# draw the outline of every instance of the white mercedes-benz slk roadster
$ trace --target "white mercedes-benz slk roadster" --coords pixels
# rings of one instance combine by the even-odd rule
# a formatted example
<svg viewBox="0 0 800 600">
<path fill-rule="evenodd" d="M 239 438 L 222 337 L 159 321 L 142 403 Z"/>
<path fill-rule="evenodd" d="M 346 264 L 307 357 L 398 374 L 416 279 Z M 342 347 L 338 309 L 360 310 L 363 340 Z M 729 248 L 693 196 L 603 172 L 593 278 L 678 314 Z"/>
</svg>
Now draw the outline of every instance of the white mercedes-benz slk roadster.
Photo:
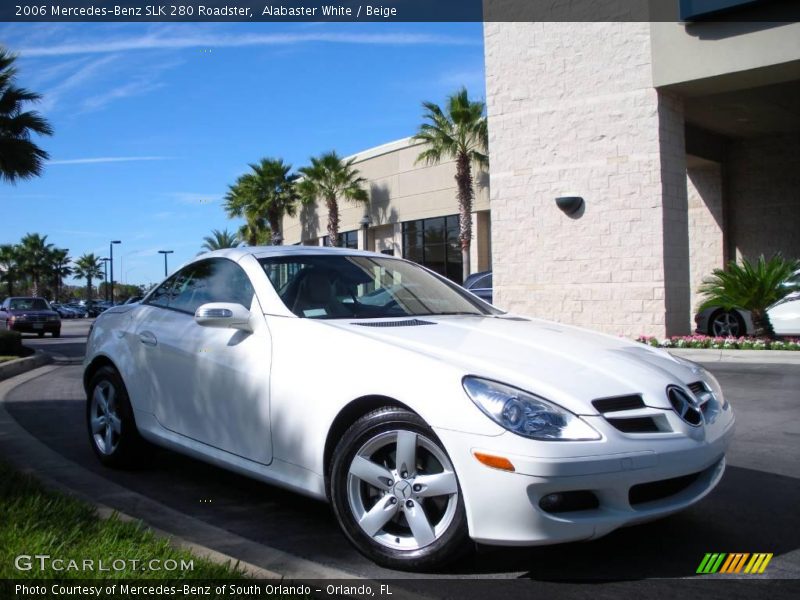
<svg viewBox="0 0 800 600">
<path fill-rule="evenodd" d="M 124 467 L 143 460 L 149 442 L 330 502 L 342 530 L 357 549 L 383 566 L 413 570 L 436 569 L 473 547 L 469 540 L 496 545 L 535 545 L 593 539 L 624 526 L 663 517 L 692 505 L 710 492 L 722 476 L 735 417 L 715 378 L 697 365 L 634 342 L 555 323 L 505 313 L 427 269 L 398 258 L 353 250 L 295 246 L 220 250 L 195 258 L 137 303 L 111 308 L 98 317 L 88 338 L 84 377 L 88 434 L 96 455 L 107 466 Z"/>
</svg>

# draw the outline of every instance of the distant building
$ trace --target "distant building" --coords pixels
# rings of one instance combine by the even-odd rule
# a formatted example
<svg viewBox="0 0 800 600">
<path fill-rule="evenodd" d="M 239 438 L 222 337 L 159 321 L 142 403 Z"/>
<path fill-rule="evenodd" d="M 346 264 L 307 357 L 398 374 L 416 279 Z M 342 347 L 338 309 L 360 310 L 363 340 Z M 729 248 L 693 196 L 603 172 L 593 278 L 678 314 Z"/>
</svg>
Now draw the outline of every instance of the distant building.
<svg viewBox="0 0 800 600">
<path fill-rule="evenodd" d="M 366 249 L 404 257 L 424 265 L 460 283 L 462 276 L 462 260 L 458 232 L 458 208 L 455 178 L 455 162 L 449 161 L 431 166 L 416 161 L 422 146 L 409 137 L 357 153 L 354 166 L 366 180 L 371 202 L 367 205 L 344 201 L 339 202 L 340 215 L 339 246 Z M 474 272 L 490 269 L 490 229 L 488 175 L 484 170 L 474 172 L 476 194 L 473 209 L 473 238 L 471 248 L 471 267 Z M 283 230 L 285 244 L 325 245 L 326 241 L 327 213 L 325 206 L 318 203 L 315 207 L 300 207 L 296 218 L 284 217 Z"/>
</svg>

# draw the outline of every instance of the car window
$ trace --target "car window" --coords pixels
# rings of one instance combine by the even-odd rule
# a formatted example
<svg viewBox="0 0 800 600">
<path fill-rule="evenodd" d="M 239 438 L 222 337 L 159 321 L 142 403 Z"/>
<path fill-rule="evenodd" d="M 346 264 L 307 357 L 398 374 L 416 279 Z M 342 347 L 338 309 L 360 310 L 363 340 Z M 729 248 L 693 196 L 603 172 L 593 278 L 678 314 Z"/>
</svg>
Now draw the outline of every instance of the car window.
<svg viewBox="0 0 800 600">
<path fill-rule="evenodd" d="M 192 264 L 178 272 L 154 292 L 148 303 L 192 314 L 203 304 L 213 302 L 237 303 L 249 309 L 251 305 L 254 293 L 253 287 L 243 269 L 235 263 L 227 259 L 214 258 Z M 165 288 L 162 292 L 161 287 Z"/>
<path fill-rule="evenodd" d="M 48 310 L 50 309 L 46 301 L 41 298 L 17 298 L 10 301 L 10 308 L 13 310 Z"/>
<path fill-rule="evenodd" d="M 481 278 L 470 287 L 477 289 L 492 288 L 492 274 L 490 273 Z"/>
<path fill-rule="evenodd" d="M 161 307 L 168 307 L 169 301 L 169 294 L 171 289 L 175 282 L 176 279 L 182 271 L 175 274 L 169 278 L 157 288 L 146 298 L 145 303 L 148 304 Z"/>
<path fill-rule="evenodd" d="M 309 318 L 374 318 L 453 314 L 494 314 L 493 309 L 477 302 L 470 296 L 465 295 L 461 287 L 440 279 L 412 263 L 387 257 L 310 254 L 298 256 L 264 258 L 259 261 L 286 307 L 298 316 Z"/>
</svg>

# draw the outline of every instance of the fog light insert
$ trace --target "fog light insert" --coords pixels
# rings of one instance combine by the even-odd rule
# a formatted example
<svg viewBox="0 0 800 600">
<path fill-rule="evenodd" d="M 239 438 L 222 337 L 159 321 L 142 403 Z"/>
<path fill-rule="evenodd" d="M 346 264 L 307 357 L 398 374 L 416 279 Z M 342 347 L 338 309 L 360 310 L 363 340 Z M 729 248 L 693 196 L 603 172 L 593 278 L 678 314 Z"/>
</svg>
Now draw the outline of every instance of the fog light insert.
<svg viewBox="0 0 800 600">
<path fill-rule="evenodd" d="M 572 491 L 552 493 L 540 498 L 539 505 L 542 510 L 549 513 L 560 513 L 595 509 L 599 507 L 599 502 L 595 494 L 590 491 L 583 490 L 579 491 Z"/>
</svg>

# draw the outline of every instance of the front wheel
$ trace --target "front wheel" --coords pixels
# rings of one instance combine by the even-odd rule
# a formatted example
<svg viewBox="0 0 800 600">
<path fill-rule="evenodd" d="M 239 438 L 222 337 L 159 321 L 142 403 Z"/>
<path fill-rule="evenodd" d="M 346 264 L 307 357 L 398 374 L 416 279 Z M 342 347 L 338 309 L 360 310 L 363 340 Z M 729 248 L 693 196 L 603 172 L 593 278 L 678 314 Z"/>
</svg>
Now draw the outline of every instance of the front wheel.
<svg viewBox="0 0 800 600">
<path fill-rule="evenodd" d="M 400 408 L 386 407 L 369 413 L 353 424 L 340 441 L 335 451 L 330 480 L 330 491 L 333 510 L 346 536 L 362 554 L 385 567 L 406 570 L 433 570 L 453 561 L 471 549 L 463 501 L 455 470 L 441 443 L 433 431 L 419 416 Z"/>
<path fill-rule="evenodd" d="M 100 461 L 106 466 L 117 468 L 128 468 L 137 466 L 147 454 L 146 444 L 139 434 L 134 420 L 133 413 L 125 386 L 116 370 L 109 366 L 99 368 L 92 378 L 88 388 L 86 410 L 87 425 L 91 446 Z"/>
</svg>

